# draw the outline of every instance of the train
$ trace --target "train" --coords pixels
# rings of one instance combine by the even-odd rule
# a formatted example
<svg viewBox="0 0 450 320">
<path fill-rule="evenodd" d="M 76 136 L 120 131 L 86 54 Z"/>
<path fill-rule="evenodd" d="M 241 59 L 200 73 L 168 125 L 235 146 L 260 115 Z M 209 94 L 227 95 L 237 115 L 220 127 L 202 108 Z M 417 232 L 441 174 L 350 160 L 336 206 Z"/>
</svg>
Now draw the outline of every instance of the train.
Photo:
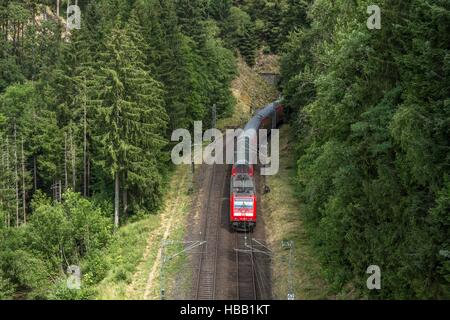
<svg viewBox="0 0 450 320">
<path fill-rule="evenodd" d="M 274 129 L 284 120 L 284 107 L 281 100 L 273 102 L 261 109 L 257 110 L 255 114 L 246 125 L 243 131 L 236 139 L 238 146 L 241 142 L 244 147 L 244 154 L 236 152 L 235 160 L 232 166 L 230 186 L 230 226 L 233 231 L 247 231 L 252 232 L 256 226 L 257 220 L 257 194 L 255 180 L 255 166 L 253 161 L 250 161 L 250 148 L 257 145 L 258 133 L 260 129 L 265 129 L 269 130 Z"/>
</svg>

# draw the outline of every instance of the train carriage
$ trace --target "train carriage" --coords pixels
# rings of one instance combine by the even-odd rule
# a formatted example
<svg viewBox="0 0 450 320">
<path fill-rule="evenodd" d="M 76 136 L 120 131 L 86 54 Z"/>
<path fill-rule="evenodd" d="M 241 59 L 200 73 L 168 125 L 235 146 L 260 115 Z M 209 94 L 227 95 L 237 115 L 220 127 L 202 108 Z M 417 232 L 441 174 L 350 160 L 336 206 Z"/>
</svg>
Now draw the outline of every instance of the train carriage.
<svg viewBox="0 0 450 320">
<path fill-rule="evenodd" d="M 236 230 L 252 230 L 256 225 L 256 214 L 257 210 L 256 203 L 256 195 L 255 188 L 252 177 L 247 174 L 238 174 L 232 177 L 231 182 L 230 208 L 231 214 L 231 227 Z"/>
<path fill-rule="evenodd" d="M 232 229 L 242 231 L 240 230 L 251 231 L 256 227 L 257 199 L 256 190 L 254 182 L 254 166 L 250 160 L 251 148 L 257 145 L 258 129 L 265 129 L 270 130 L 277 127 L 283 120 L 284 112 L 284 108 L 279 100 L 257 111 L 252 119 L 246 125 L 243 132 L 237 139 L 239 145 L 245 145 L 244 154 L 240 150 L 236 153 L 235 162 L 232 168 L 231 181 L 230 204 L 230 224 Z"/>
</svg>

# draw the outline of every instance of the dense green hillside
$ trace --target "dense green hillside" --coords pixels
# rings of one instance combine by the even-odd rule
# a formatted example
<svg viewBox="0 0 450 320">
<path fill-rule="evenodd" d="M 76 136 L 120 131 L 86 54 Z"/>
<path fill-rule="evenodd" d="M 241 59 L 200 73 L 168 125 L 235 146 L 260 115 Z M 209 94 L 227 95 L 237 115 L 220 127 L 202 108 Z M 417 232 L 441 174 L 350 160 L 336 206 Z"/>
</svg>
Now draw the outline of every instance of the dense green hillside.
<svg viewBox="0 0 450 320">
<path fill-rule="evenodd" d="M 415 0 L 411 1 L 379 1 L 382 25 L 380 30 L 369 30 L 365 24 L 369 15 L 365 12 L 372 1 L 310 1 L 308 12 L 308 24 L 291 33 L 283 51 L 282 74 L 282 86 L 297 132 L 298 176 L 299 193 L 303 204 L 302 211 L 308 223 L 310 235 L 315 241 L 318 252 L 331 280 L 338 290 L 347 283 L 355 284 L 366 295 L 366 267 L 377 264 L 382 270 L 382 290 L 369 292 L 372 298 L 450 298 L 450 263 L 449 258 L 450 178 L 450 2 L 441 0 Z"/>
<path fill-rule="evenodd" d="M 113 230 L 126 223 L 128 218 L 155 212 L 161 203 L 165 181 L 170 168 L 170 134 L 174 128 L 190 128 L 195 120 L 203 120 L 209 125 L 213 103 L 222 118 L 233 111 L 234 101 L 230 87 L 236 73 L 234 52 L 224 47 L 217 22 L 210 17 L 210 9 L 205 1 L 152 0 L 140 1 L 103 0 L 99 1 L 79 1 L 82 14 L 80 30 L 66 31 L 65 19 L 56 17 L 56 1 L 0 1 L 0 72 L 0 240 L 0 297 L 50 298 L 63 280 L 68 264 L 82 265 L 91 282 L 100 281 L 105 274 L 104 263 L 98 257 L 98 250 L 109 243 Z M 65 16 L 66 1 L 60 1 L 60 16 Z"/>
<path fill-rule="evenodd" d="M 26 299 L 91 298 L 96 295 L 89 291 L 107 277 L 109 265 L 102 257 L 105 248 L 117 249 L 117 228 L 160 210 L 172 166 L 170 159 L 172 130 L 179 128 L 192 129 L 194 121 L 201 120 L 209 127 L 214 105 L 220 119 L 232 116 L 236 102 L 231 89 L 238 70 L 235 63 L 240 55 L 250 67 L 261 53 L 281 56 L 281 86 L 294 135 L 289 141 L 297 162 L 297 212 L 306 225 L 308 239 L 328 278 L 327 293 L 339 295 L 346 287 L 359 290 L 353 295 L 371 298 L 450 298 L 449 224 L 450 202 L 450 5 L 447 0 L 381 0 L 376 3 L 381 9 L 381 30 L 367 28 L 369 0 L 78 0 L 82 13 L 81 30 L 66 30 L 66 0 L 0 0 L 0 299 Z M 80 265 L 88 285 L 84 291 L 66 290 L 66 272 L 69 265 Z M 382 290 L 368 291 L 366 268 L 372 264 L 382 267 Z M 154 230 L 157 224 L 152 224 L 142 230 Z M 238 68 L 245 73 L 248 66 Z"/>
</svg>

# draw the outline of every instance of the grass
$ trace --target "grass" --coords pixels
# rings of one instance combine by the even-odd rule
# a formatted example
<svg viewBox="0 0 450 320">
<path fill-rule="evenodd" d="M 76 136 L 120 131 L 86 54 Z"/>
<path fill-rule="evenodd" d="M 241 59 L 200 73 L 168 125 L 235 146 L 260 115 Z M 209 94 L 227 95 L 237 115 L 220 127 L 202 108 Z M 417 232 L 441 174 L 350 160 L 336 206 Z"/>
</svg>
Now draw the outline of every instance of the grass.
<svg viewBox="0 0 450 320">
<path fill-rule="evenodd" d="M 96 288 L 96 299 L 117 300 L 131 299 L 135 300 L 148 299 L 159 299 L 160 283 L 160 272 L 161 255 L 160 255 L 162 240 L 182 241 L 185 233 L 185 218 L 190 209 L 191 201 L 188 192 L 190 180 L 190 171 L 188 166 L 179 166 L 174 171 L 168 186 L 168 191 L 165 197 L 165 204 L 157 214 L 149 216 L 144 219 L 122 227 L 116 234 L 112 243 L 105 251 L 105 258 L 111 267 L 103 281 Z M 167 281 L 166 285 L 170 288 L 174 285 L 172 279 L 176 279 L 175 275 L 180 273 L 185 257 L 181 256 L 172 262 L 166 265 L 166 275 Z"/>
<path fill-rule="evenodd" d="M 158 228 L 160 224 L 160 216 L 154 215 L 134 223 L 121 227 L 114 237 L 112 244 L 105 251 L 105 257 L 108 263 L 111 267 L 107 275 L 97 288 L 97 299 L 125 299 L 126 289 L 130 282 L 138 264 L 141 261 L 143 253 L 147 244 L 148 236 Z"/>
<path fill-rule="evenodd" d="M 280 172 L 276 175 L 267 177 L 266 184 L 271 188 L 271 192 L 263 196 L 262 203 L 265 215 L 267 240 L 273 251 L 272 273 L 273 279 L 272 285 L 274 297 L 278 299 L 287 299 L 287 293 L 292 289 L 296 299 L 308 300 L 313 299 L 330 299 L 335 298 L 332 293 L 330 287 L 324 279 L 320 265 L 315 258 L 314 250 L 308 240 L 300 212 L 300 204 L 295 192 L 295 188 L 293 179 L 296 175 L 294 153 L 288 140 L 292 135 L 292 130 L 287 124 L 281 128 L 280 137 Z M 289 249 L 283 249 L 281 243 L 285 240 L 291 240 L 294 244 L 292 264 L 292 276 L 289 278 Z"/>
<path fill-rule="evenodd" d="M 185 228 L 184 224 L 178 224 L 175 228 L 172 234 L 173 235 L 172 239 L 180 242 L 166 246 L 165 251 L 166 258 L 167 257 L 177 256 L 172 259 L 166 259 L 164 271 L 165 279 L 164 283 L 165 285 L 165 299 L 187 299 L 191 290 L 192 278 L 192 272 L 185 272 L 188 265 L 188 260 L 187 253 L 182 251 L 185 247 L 183 243 L 185 235 Z M 188 215 L 188 210 L 183 213 Z"/>
</svg>

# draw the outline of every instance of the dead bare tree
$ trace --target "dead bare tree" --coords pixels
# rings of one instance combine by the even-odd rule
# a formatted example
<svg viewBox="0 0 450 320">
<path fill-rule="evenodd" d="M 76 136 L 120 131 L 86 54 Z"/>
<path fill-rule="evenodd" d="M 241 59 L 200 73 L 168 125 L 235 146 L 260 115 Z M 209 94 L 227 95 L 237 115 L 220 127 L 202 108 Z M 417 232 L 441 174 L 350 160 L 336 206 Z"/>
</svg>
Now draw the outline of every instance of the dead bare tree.
<svg viewBox="0 0 450 320">
<path fill-rule="evenodd" d="M 123 187 L 122 196 L 123 206 L 124 218 L 127 219 L 128 215 L 128 193 L 126 183 L 128 177 L 127 176 L 126 171 L 124 174 L 123 182 L 124 180 Z"/>
<path fill-rule="evenodd" d="M 73 191 L 77 190 L 76 189 L 76 146 L 74 142 L 72 130 L 70 132 L 70 145 L 71 151 L 72 169 L 72 179 Z"/>
<path fill-rule="evenodd" d="M 67 134 L 68 133 L 64 132 L 64 190 L 67 190 L 68 186 L 68 177 L 67 160 L 68 155 L 67 152 Z"/>
<path fill-rule="evenodd" d="M 19 194 L 18 175 L 18 164 L 17 145 L 17 133 L 16 124 L 14 124 L 14 158 L 15 164 L 14 162 L 15 178 L 15 182 L 16 202 L 16 227 L 20 226 L 19 225 Z"/>
<path fill-rule="evenodd" d="M 114 216 L 114 225 L 116 230 L 118 229 L 119 225 L 119 208 L 120 202 L 119 198 L 120 190 L 120 173 L 117 171 L 115 174 L 115 197 Z"/>
<path fill-rule="evenodd" d="M 22 136 L 21 145 L 21 153 L 22 159 L 21 163 L 22 167 L 22 196 L 23 216 L 23 223 L 26 224 L 27 222 L 26 203 L 26 194 L 25 175 L 25 164 L 24 145 L 24 140 Z"/>
<path fill-rule="evenodd" d="M 9 177 L 10 171 L 9 152 L 9 139 L 7 135 L 6 140 L 6 167 L 7 177 L 7 181 L 5 181 L 6 185 L 5 189 L 8 190 L 10 189 L 10 182 Z M 8 205 L 7 212 L 7 226 L 8 228 L 11 227 L 11 215 L 9 206 Z M 9 200 L 8 198 L 7 201 Z"/>
<path fill-rule="evenodd" d="M 6 199 L 5 194 L 6 196 L 6 175 L 7 173 L 5 169 L 6 169 L 4 146 L 2 143 L 1 147 L 2 155 L 2 159 L 1 165 L 2 173 L 0 173 L 1 177 L 0 186 L 1 195 L 0 193 L 0 208 L 1 208 L 5 209 Z M 5 214 L 4 219 L 4 223 L 6 227 L 7 225 L 7 215 Z"/>
<path fill-rule="evenodd" d="M 36 193 L 37 189 L 37 155 L 35 154 L 33 154 L 33 184 L 34 190 Z M 37 120 L 36 117 L 36 111 L 34 107 L 33 109 L 33 120 L 35 124 Z M 33 65 L 34 63 L 34 51 L 33 52 Z M 34 50 L 34 46 L 33 49 Z"/>
<path fill-rule="evenodd" d="M 84 115 L 83 119 L 84 123 L 83 154 L 83 171 L 84 169 L 83 176 L 83 194 L 86 198 L 88 194 L 88 181 L 87 152 L 87 117 L 86 96 L 85 92 L 86 88 L 86 81 L 84 77 L 84 82 L 83 93 L 84 91 L 83 99 Z"/>
</svg>

